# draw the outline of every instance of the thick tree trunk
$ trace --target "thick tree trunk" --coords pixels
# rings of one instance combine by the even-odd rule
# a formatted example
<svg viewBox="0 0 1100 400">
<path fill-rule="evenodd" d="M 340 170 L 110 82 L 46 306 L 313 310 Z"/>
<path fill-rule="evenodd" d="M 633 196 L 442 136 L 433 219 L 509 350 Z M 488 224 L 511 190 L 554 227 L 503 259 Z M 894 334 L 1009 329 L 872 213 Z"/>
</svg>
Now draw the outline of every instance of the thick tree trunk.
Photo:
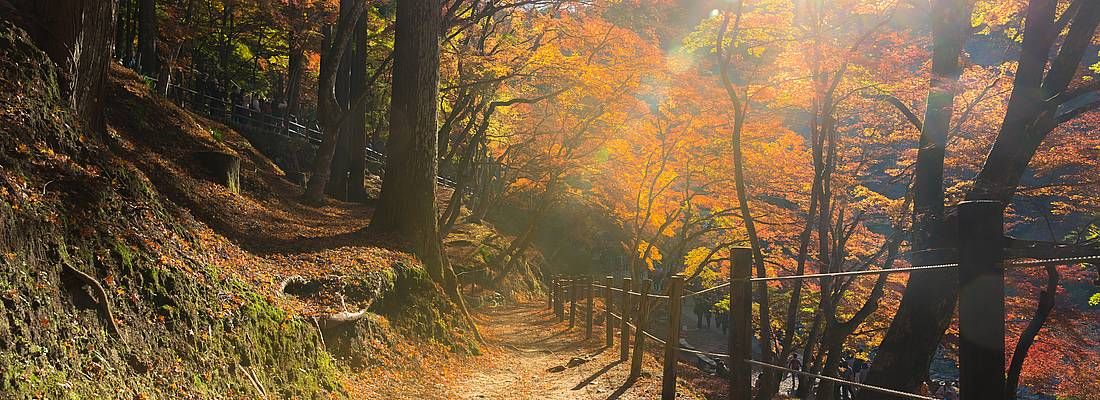
<svg viewBox="0 0 1100 400">
<path fill-rule="evenodd" d="M 444 259 L 442 254 L 436 217 L 435 194 L 437 168 L 437 122 L 436 117 L 438 96 L 441 20 L 439 0 L 415 2 L 398 2 L 395 41 L 390 123 L 391 131 L 387 147 L 388 153 L 380 200 L 371 222 L 372 231 L 397 233 L 411 241 L 417 254 L 428 268 L 429 274 L 438 282 L 444 282 Z"/>
<path fill-rule="evenodd" d="M 942 262 L 942 252 L 929 251 L 949 246 L 944 242 L 948 236 L 944 216 L 944 195 L 943 178 L 944 152 L 955 100 L 958 80 L 961 73 L 959 56 L 969 34 L 973 0 L 935 0 L 932 9 L 933 33 L 933 49 L 932 72 L 925 116 L 919 143 L 914 185 L 914 205 L 911 243 L 913 252 L 912 263 L 917 266 Z M 880 347 L 867 379 L 870 384 L 914 393 L 927 378 L 929 365 L 954 311 L 956 295 L 955 287 L 942 282 L 953 282 L 955 272 L 943 270 L 911 274 L 899 308 Z M 861 391 L 857 398 L 861 400 L 886 398 L 886 396 L 872 391 Z"/>
<path fill-rule="evenodd" d="M 330 167 L 330 179 L 326 185 L 326 193 L 331 197 L 341 200 L 347 200 L 347 187 L 350 162 L 350 147 L 351 135 L 354 135 L 351 115 L 345 115 L 342 123 L 339 127 L 338 143 Z M 352 100 L 352 66 L 356 51 L 354 38 L 359 36 L 353 32 L 344 49 L 344 56 L 339 62 L 335 87 L 336 100 L 341 114 L 347 113 L 350 108 Z M 341 0 L 341 9 L 350 9 L 351 2 L 359 0 Z M 361 25 L 358 21 L 355 25 L 356 29 Z"/>
<path fill-rule="evenodd" d="M 1077 12 L 1073 17 L 1069 30 L 1048 70 L 1047 62 L 1059 30 L 1055 22 L 1056 0 L 1033 0 L 1029 6 L 1023 46 L 1011 96 L 1005 118 L 997 138 L 968 196 L 972 200 L 998 200 L 1007 208 L 1028 165 L 1044 139 L 1057 125 L 1057 109 L 1066 99 L 1062 98 L 1069 84 L 1073 79 L 1100 21 L 1100 2 L 1092 0 L 1076 0 L 1074 4 Z"/>
<path fill-rule="evenodd" d="M 155 0 L 141 0 L 140 4 L 139 31 L 138 40 L 139 46 L 141 73 L 147 76 L 157 76 L 159 69 L 159 58 L 157 52 L 157 40 L 158 32 Z"/>
<path fill-rule="evenodd" d="M 437 224 L 436 194 L 437 158 L 437 114 L 440 53 L 440 38 L 442 29 L 441 0 L 424 0 L 416 2 L 402 1 L 396 5 L 395 41 L 390 114 L 390 136 L 387 147 L 387 157 L 380 198 L 371 222 L 370 230 L 395 233 L 411 242 L 414 252 L 427 269 L 429 276 L 442 285 L 453 301 L 459 305 L 473 334 L 481 341 L 480 335 L 459 291 L 457 279 L 444 254 Z"/>
<path fill-rule="evenodd" d="M 106 83 L 108 66 L 114 53 L 115 25 L 115 2 L 98 0 L 12 0 L 11 4 L 19 13 L 17 22 L 64 73 L 61 77 L 61 85 L 70 105 L 90 130 L 105 134 L 106 127 L 103 96 Z"/>
</svg>

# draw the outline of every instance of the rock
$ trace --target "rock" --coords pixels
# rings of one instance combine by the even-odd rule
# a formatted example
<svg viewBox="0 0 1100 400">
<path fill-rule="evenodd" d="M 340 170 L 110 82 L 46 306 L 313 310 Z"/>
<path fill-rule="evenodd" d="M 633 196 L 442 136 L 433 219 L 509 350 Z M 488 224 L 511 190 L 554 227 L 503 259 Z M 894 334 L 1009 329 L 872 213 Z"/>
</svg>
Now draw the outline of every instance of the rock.
<svg viewBox="0 0 1100 400">
<path fill-rule="evenodd" d="M 560 366 L 555 366 L 548 369 L 547 371 L 552 373 L 556 373 L 561 372 L 566 370 L 565 366 L 558 365 Z"/>
<path fill-rule="evenodd" d="M 200 151 L 193 154 L 195 160 L 206 172 L 212 176 L 217 183 L 224 185 L 229 188 L 232 193 L 239 193 L 240 159 L 237 155 L 222 152 L 212 151 Z"/>
</svg>

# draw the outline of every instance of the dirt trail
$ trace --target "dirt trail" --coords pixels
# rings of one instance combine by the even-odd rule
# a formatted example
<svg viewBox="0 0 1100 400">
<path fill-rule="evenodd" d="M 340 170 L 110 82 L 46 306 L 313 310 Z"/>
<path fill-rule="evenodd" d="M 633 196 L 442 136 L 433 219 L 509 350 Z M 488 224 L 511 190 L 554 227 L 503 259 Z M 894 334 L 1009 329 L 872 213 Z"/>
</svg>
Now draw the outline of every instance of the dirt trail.
<svg viewBox="0 0 1100 400">
<path fill-rule="evenodd" d="M 604 331 L 602 325 L 596 325 L 591 340 L 586 340 L 582 321 L 578 320 L 577 326 L 570 330 L 567 322 L 561 324 L 544 304 L 530 303 L 521 305 L 503 306 L 481 313 L 476 317 L 487 340 L 485 361 L 481 368 L 459 374 L 446 398 L 459 399 L 651 399 L 660 397 L 660 363 L 651 357 L 646 357 L 642 377 L 632 384 L 628 384 L 629 362 L 619 362 L 618 346 L 608 349 L 603 346 Z M 576 366 L 568 367 L 574 357 L 589 360 Z M 686 388 L 680 388 L 681 398 L 688 399 L 694 398 Z M 548 372 L 552 367 L 567 366 L 562 372 Z"/>
</svg>

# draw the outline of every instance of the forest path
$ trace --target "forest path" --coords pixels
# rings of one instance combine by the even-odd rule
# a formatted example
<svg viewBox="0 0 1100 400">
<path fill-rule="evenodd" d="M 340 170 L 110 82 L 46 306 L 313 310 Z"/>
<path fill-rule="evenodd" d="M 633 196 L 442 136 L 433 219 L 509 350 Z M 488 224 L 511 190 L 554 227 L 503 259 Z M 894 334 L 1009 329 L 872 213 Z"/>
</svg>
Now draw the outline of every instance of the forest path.
<svg viewBox="0 0 1100 400">
<path fill-rule="evenodd" d="M 660 397 L 660 363 L 652 357 L 646 356 L 642 377 L 632 384 L 627 384 L 630 362 L 620 362 L 618 347 L 605 348 L 603 343 L 604 333 L 602 325 L 595 326 L 591 339 L 586 340 L 583 321 L 578 318 L 576 327 L 570 329 L 567 322 L 558 322 L 552 310 L 547 309 L 545 303 L 527 303 L 518 305 L 499 306 L 475 315 L 486 341 L 483 367 L 459 375 L 447 398 L 466 399 L 651 399 Z M 694 398 L 687 390 L 681 389 L 682 398 Z M 549 372 L 553 367 L 566 367 L 562 372 Z M 587 360 L 577 365 L 579 359 Z"/>
</svg>

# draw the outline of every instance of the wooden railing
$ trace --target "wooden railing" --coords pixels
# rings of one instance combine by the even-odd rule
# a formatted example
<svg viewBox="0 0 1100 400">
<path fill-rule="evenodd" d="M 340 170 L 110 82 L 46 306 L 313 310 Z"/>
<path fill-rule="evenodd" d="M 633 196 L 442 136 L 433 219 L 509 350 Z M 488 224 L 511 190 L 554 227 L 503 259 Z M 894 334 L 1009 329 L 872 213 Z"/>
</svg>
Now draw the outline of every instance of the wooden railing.
<svg viewBox="0 0 1100 400">
<path fill-rule="evenodd" d="M 614 278 L 607 275 L 602 286 L 589 277 L 559 277 L 552 279 L 547 306 L 554 309 L 560 321 L 565 319 L 564 302 L 570 302 L 569 321 L 572 328 L 577 310 L 577 287 L 584 287 L 588 298 L 585 338 L 591 337 L 594 288 L 603 289 L 604 299 L 605 342 L 608 347 L 613 346 L 615 325 L 612 320 L 620 321 L 620 355 L 622 360 L 628 360 L 632 330 L 634 335 L 630 379 L 638 378 L 647 338 L 665 347 L 661 399 L 674 399 L 676 395 L 676 366 L 680 352 L 697 354 L 730 360 L 729 383 L 729 400 L 749 400 L 752 395 L 752 367 L 791 373 L 909 399 L 935 400 L 929 396 L 880 387 L 777 365 L 752 358 L 751 341 L 753 337 L 752 308 L 753 284 L 772 281 L 907 273 L 951 269 L 958 270 L 959 304 L 959 342 L 960 393 L 964 399 L 1003 399 L 1005 395 L 1005 306 L 1004 273 L 1006 268 L 1025 268 L 1100 262 L 1100 255 L 1031 260 L 1005 260 L 1003 248 L 1003 209 L 1000 203 L 988 201 L 970 201 L 959 204 L 960 234 L 957 263 L 802 275 L 752 277 L 753 262 L 751 249 L 743 247 L 730 248 L 730 280 L 702 291 L 683 293 L 684 277 L 678 274 L 669 281 L 665 295 L 648 293 L 653 281 L 646 279 L 636 289 L 629 278 L 622 278 L 620 287 L 614 287 Z M 730 322 L 729 353 L 704 352 L 679 346 L 681 299 L 727 288 L 730 298 L 729 318 Z M 669 301 L 667 341 L 647 332 L 645 327 L 654 303 Z M 570 298 L 565 298 L 565 288 L 569 288 Z M 621 298 L 616 304 L 615 293 Z M 617 303 L 619 313 L 613 312 Z"/>
</svg>

